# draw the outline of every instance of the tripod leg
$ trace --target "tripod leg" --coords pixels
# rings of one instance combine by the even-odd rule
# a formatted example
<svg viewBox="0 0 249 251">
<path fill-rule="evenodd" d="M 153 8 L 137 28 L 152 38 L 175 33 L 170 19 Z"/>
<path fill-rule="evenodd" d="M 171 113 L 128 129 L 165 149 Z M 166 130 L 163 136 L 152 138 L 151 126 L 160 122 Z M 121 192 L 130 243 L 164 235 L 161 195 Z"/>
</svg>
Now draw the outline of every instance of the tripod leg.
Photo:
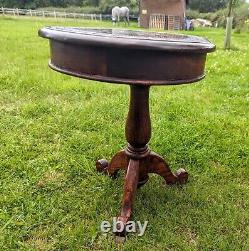
<svg viewBox="0 0 249 251">
<path fill-rule="evenodd" d="M 121 236 L 125 236 L 125 229 L 126 223 L 130 220 L 132 213 L 133 203 L 135 198 L 137 187 L 139 176 L 139 160 L 134 160 L 132 158 L 129 162 L 128 168 L 126 174 L 124 188 L 124 193 L 122 203 L 121 213 L 119 217 L 118 218 L 119 223 L 118 226 L 118 232 L 115 234 Z"/>
<path fill-rule="evenodd" d="M 123 150 L 114 155 L 114 156 L 108 164 L 108 161 L 104 159 L 96 161 L 96 167 L 97 171 L 102 172 L 112 177 L 116 177 L 118 170 L 122 169 L 126 169 L 128 165 L 129 161 L 127 156 L 126 155 L 124 150 Z"/>
<path fill-rule="evenodd" d="M 165 160 L 159 155 L 153 152 L 151 152 L 149 156 L 149 168 L 148 172 L 151 173 L 155 173 L 161 176 L 165 179 L 166 183 L 170 185 L 173 184 L 178 183 L 183 184 L 187 182 L 188 178 L 188 174 L 185 170 L 181 168 L 182 169 L 177 170 L 176 174 L 173 174 L 169 166 Z"/>
</svg>

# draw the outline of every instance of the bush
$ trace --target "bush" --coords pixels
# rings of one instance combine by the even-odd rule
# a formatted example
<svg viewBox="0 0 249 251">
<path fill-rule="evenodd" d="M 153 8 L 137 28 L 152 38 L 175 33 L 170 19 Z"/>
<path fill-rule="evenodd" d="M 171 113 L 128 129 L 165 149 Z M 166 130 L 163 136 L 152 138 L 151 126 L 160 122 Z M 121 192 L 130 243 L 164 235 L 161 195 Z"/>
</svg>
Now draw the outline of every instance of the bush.
<svg viewBox="0 0 249 251">
<path fill-rule="evenodd" d="M 235 16 L 234 20 L 234 24 L 236 28 L 242 30 L 249 31 L 249 4 L 244 4 L 239 7 L 235 9 L 235 11 L 234 16 Z"/>
<path fill-rule="evenodd" d="M 199 11 L 195 10 L 188 9 L 186 12 L 186 15 L 188 19 L 195 19 L 200 18 L 200 14 Z"/>
<path fill-rule="evenodd" d="M 104 13 L 111 14 L 111 11 L 113 7 L 117 6 L 122 7 L 122 6 L 126 6 L 130 9 L 130 13 L 133 15 L 138 15 L 139 11 L 138 8 L 138 4 L 137 0 L 100 0 L 100 2 L 99 7 L 101 12 Z"/>
<path fill-rule="evenodd" d="M 243 3 L 245 4 L 240 5 L 234 9 L 233 13 L 234 19 L 233 28 L 235 28 L 237 33 L 241 31 L 248 31 L 249 29 L 249 22 L 246 20 L 249 20 L 249 4 L 247 3 Z M 217 22 L 219 27 L 226 27 L 226 20 L 228 12 L 228 10 L 226 9 L 222 9 L 220 10 L 215 12 L 207 13 L 199 13 L 198 11 L 188 10 L 187 11 L 187 17 L 188 17 L 192 19 L 200 18 L 209 20 L 213 23 Z"/>
<path fill-rule="evenodd" d="M 100 14 L 101 12 L 99 8 L 95 6 L 85 6 L 81 7 L 75 6 L 69 6 L 71 7 L 64 8 L 56 7 L 52 7 L 40 8 L 40 10 L 50 11 L 54 11 L 54 10 L 59 12 L 76 13 L 94 14 Z"/>
<path fill-rule="evenodd" d="M 57 7 L 50 7 L 42 8 L 40 9 L 51 11 L 55 10 L 58 11 L 66 12 L 71 13 L 76 13 L 95 14 L 111 14 L 111 12 L 112 8 L 118 5 L 119 6 L 127 6 L 130 10 L 130 14 L 133 15 L 138 16 L 139 11 L 138 8 L 137 1 L 135 0 L 125 1 L 127 0 L 101 0 L 99 6 L 88 5 L 84 5 L 80 7 L 78 6 L 69 6 L 65 8 Z"/>
</svg>

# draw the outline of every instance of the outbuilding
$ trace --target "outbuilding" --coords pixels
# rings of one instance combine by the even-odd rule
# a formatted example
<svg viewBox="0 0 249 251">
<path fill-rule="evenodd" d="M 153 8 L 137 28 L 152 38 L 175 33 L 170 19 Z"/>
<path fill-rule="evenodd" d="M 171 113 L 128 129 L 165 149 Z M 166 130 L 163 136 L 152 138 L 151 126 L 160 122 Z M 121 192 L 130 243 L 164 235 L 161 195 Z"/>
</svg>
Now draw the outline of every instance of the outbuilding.
<svg viewBox="0 0 249 251">
<path fill-rule="evenodd" d="M 140 0 L 140 27 L 146 28 L 150 28 L 170 30 L 179 30 L 184 28 L 185 19 L 186 15 L 186 7 L 188 3 L 188 0 Z"/>
</svg>

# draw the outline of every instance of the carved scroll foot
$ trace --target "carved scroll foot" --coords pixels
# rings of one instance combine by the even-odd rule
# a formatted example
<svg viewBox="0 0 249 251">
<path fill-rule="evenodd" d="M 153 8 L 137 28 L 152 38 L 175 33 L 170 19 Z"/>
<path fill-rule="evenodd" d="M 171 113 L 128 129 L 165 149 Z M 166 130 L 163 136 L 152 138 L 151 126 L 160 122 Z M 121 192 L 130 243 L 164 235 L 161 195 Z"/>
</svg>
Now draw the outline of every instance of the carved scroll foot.
<svg viewBox="0 0 249 251">
<path fill-rule="evenodd" d="M 114 156 L 109 163 L 107 160 L 103 159 L 96 161 L 96 168 L 98 172 L 102 172 L 114 178 L 116 177 L 119 170 L 122 169 L 126 169 L 128 165 L 129 161 L 128 157 L 126 155 L 124 150 L 123 150 L 114 155 Z"/>
<path fill-rule="evenodd" d="M 187 182 L 188 178 L 188 173 L 182 168 L 178 170 L 177 170 L 175 174 L 173 173 L 172 172 L 169 166 L 165 160 L 159 155 L 153 152 L 151 152 L 148 158 L 149 158 L 148 162 L 149 162 L 148 172 L 151 173 L 155 173 L 163 177 L 168 185 L 177 184 L 175 183 L 183 184 Z"/>
<path fill-rule="evenodd" d="M 136 194 L 136 190 L 147 182 L 149 178 L 149 173 L 154 173 L 159 175 L 164 178 L 165 182 L 169 185 L 177 184 L 183 184 L 187 182 L 188 178 L 188 173 L 184 169 L 180 169 L 174 174 L 165 160 L 159 155 L 147 149 L 146 153 L 139 151 L 132 153 L 133 152 L 123 150 L 119 152 L 113 157 L 109 163 L 104 159 L 96 161 L 96 167 L 99 172 L 102 172 L 112 177 L 116 177 L 117 173 L 120 169 L 124 169 L 126 171 L 124 189 L 124 193 L 122 202 L 121 213 L 118 219 L 118 223 L 116 235 L 116 241 L 121 242 L 125 240 L 126 232 L 126 228 L 129 224 L 129 220 L 131 219 L 134 199 Z"/>
</svg>

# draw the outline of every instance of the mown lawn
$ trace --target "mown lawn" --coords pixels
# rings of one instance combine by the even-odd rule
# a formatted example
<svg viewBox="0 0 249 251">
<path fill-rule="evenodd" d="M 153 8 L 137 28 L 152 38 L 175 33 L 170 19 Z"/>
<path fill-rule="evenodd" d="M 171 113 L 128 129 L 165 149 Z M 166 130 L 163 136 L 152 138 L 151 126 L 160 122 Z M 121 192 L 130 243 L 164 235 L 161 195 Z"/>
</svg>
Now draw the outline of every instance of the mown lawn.
<svg viewBox="0 0 249 251">
<path fill-rule="evenodd" d="M 244 251 L 249 250 L 249 90 L 249 34 L 233 34 L 233 50 L 227 52 L 222 49 L 224 30 L 208 29 L 194 31 L 193 34 L 205 36 L 217 45 L 217 51 L 209 55 L 207 63 L 207 78 L 198 84 L 166 87 L 153 87 L 151 91 L 151 110 L 153 126 L 153 136 L 150 143 L 151 148 L 168 159 L 173 169 L 185 167 L 191 175 L 189 183 L 182 187 L 167 187 L 162 184 L 162 178 L 152 175 L 150 181 L 138 191 L 133 219 L 142 221 L 149 220 L 149 224 L 144 236 L 130 235 L 126 243 L 119 247 L 114 243 L 112 234 L 101 234 L 100 223 L 119 214 L 122 191 L 122 174 L 116 181 L 95 172 L 95 160 L 104 157 L 109 159 L 113 154 L 125 146 L 124 123 L 127 114 L 129 90 L 128 86 L 100 84 L 96 82 L 74 78 L 54 72 L 47 67 L 49 55 L 48 41 L 37 37 L 37 29 L 47 25 L 102 26 L 112 26 L 107 22 L 68 22 L 47 20 L 0 18 L 0 250 L 115 250 L 119 248 L 125 250 L 187 250 Z"/>
</svg>

